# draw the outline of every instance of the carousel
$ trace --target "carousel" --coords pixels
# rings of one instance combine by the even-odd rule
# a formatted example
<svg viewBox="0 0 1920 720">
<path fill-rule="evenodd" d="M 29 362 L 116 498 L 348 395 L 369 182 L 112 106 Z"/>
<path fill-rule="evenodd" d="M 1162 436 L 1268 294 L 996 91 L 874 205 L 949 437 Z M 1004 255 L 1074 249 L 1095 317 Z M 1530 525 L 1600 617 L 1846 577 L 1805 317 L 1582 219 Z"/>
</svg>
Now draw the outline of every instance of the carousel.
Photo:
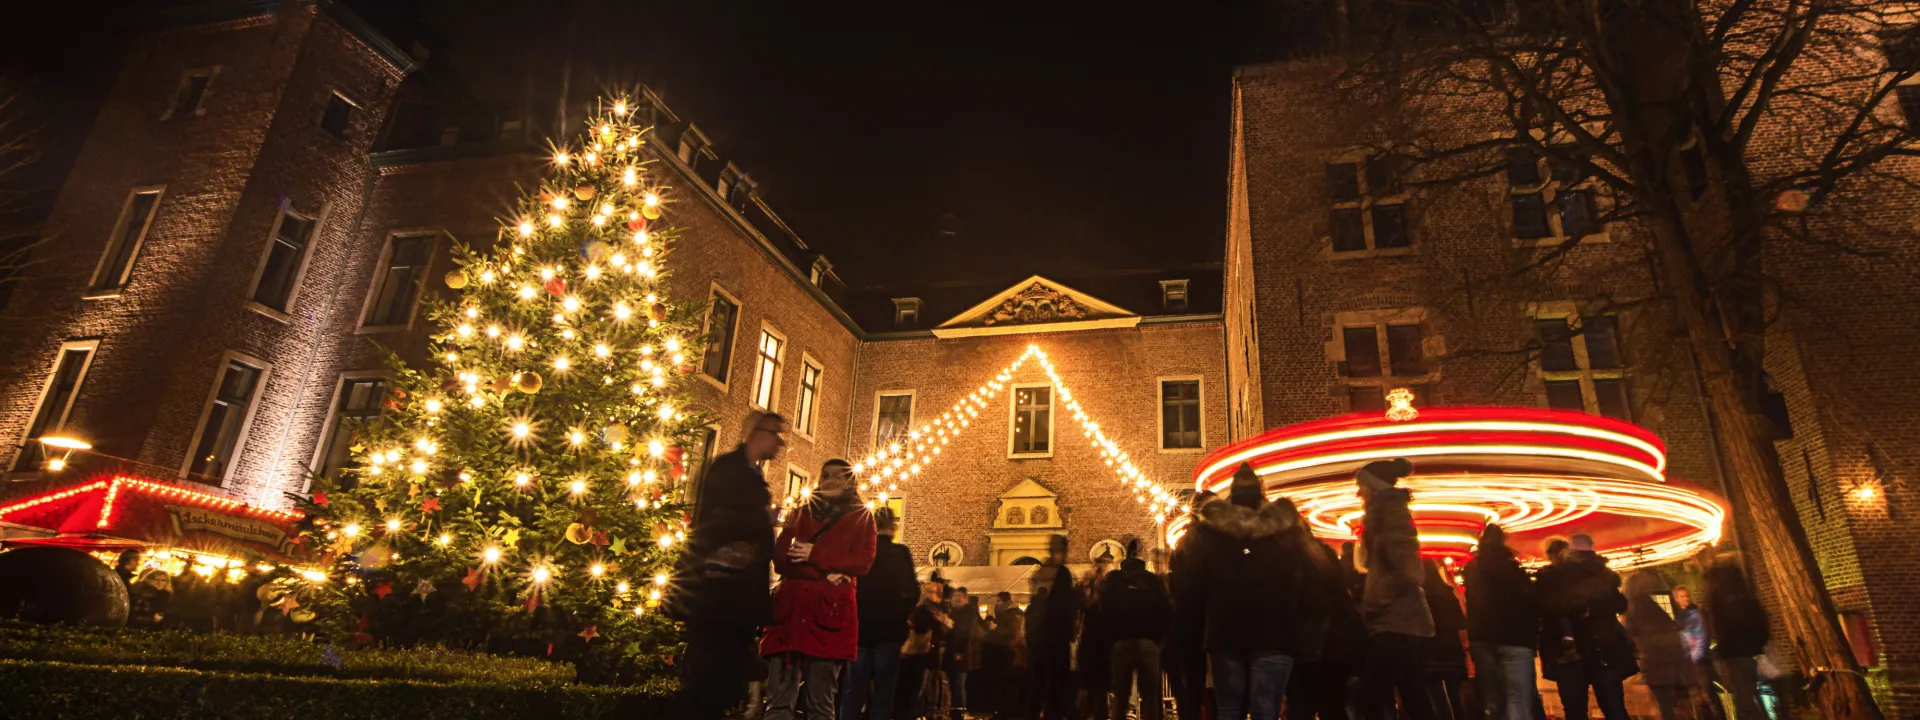
<svg viewBox="0 0 1920 720">
<path fill-rule="evenodd" d="M 1616 570 L 1655 565 L 1683 559 L 1720 542 L 1726 511 L 1721 500 L 1701 489 L 1667 476 L 1665 446 L 1655 434 L 1630 423 L 1574 411 L 1497 407 L 1412 408 L 1410 392 L 1394 391 L 1387 413 L 1354 414 L 1284 427 L 1223 448 L 1207 457 L 1195 470 L 1194 489 L 1225 494 L 1236 470 L 1245 463 L 1259 475 L 1269 498 L 1286 497 L 1296 503 L 1315 535 L 1335 546 L 1358 538 L 1363 510 L 1352 478 L 1367 462 L 1397 458 L 1411 460 L 1415 473 L 1399 483 L 1412 491 L 1411 508 L 1424 554 L 1452 563 L 1470 556 L 1482 527 L 1498 522 L 1524 562 L 1543 563 L 1542 547 L 1549 538 L 1585 533 Z M 1192 518 L 1183 514 L 1168 523 L 1167 538 L 1175 544 Z"/>
</svg>

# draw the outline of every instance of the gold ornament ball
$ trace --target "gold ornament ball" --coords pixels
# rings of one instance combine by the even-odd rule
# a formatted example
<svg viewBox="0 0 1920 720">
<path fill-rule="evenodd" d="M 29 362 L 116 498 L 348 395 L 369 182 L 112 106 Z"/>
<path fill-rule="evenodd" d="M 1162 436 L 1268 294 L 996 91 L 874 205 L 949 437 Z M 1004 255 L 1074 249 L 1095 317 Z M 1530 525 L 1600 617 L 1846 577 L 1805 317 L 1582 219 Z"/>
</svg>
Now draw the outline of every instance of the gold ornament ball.
<svg viewBox="0 0 1920 720">
<path fill-rule="evenodd" d="M 457 290 L 462 289 L 469 284 L 469 278 L 465 271 L 457 269 L 448 272 L 444 279 L 449 288 Z"/>
<path fill-rule="evenodd" d="M 641 212 L 645 218 L 651 220 L 658 219 L 661 215 L 661 211 L 658 205 L 647 205 L 642 207 Z"/>
<path fill-rule="evenodd" d="M 659 302 L 655 302 L 649 308 L 649 318 L 656 322 L 664 322 L 667 318 L 667 314 L 668 310 L 666 304 Z"/>
<path fill-rule="evenodd" d="M 610 443 L 615 443 L 624 442 L 629 435 L 629 431 L 626 425 L 620 423 L 616 423 L 605 428 L 603 435 L 604 439 Z"/>
<path fill-rule="evenodd" d="M 303 608 L 297 608 L 289 614 L 289 619 L 295 623 L 307 623 L 313 621 L 317 615 L 313 611 Z"/>
<path fill-rule="evenodd" d="M 538 393 L 541 389 L 543 385 L 543 380 L 537 372 L 529 371 L 521 374 L 517 384 L 517 389 L 524 393 L 533 394 Z"/>
<path fill-rule="evenodd" d="M 593 187 L 586 185 L 582 185 L 574 189 L 574 194 L 579 200 L 584 201 L 591 200 L 595 195 L 595 191 Z"/>
<path fill-rule="evenodd" d="M 565 536 L 568 541 L 577 545 L 586 543 L 591 537 L 591 532 L 585 525 L 576 522 L 569 525 L 565 532 Z"/>
</svg>

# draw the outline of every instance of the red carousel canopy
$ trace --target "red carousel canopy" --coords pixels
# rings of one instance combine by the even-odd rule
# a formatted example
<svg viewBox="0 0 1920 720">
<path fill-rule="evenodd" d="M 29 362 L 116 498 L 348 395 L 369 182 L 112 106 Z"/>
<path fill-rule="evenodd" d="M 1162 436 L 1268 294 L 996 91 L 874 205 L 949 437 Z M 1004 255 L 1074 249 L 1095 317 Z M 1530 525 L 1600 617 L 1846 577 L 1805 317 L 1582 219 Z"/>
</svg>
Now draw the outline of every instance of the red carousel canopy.
<svg viewBox="0 0 1920 720">
<path fill-rule="evenodd" d="M 53 491 L 0 506 L 0 521 L 45 529 L 56 534 L 50 537 L 7 539 L 7 545 L 52 545 L 92 551 L 137 548 L 165 548 L 235 557 L 258 556 L 288 561 L 295 552 L 291 543 L 301 513 L 255 507 L 232 499 L 174 485 L 124 476 L 113 476 Z"/>
<path fill-rule="evenodd" d="M 1363 510 L 1353 484 L 1354 473 L 1367 462 L 1406 457 L 1416 472 L 1400 483 L 1414 493 L 1411 507 L 1426 555 L 1464 558 L 1486 524 L 1499 522 L 1517 553 L 1528 555 L 1548 536 L 1584 533 L 1594 537 L 1597 549 L 1620 567 L 1656 564 L 1681 558 L 1720 540 L 1726 510 L 1717 498 L 1667 480 L 1665 446 L 1656 435 L 1634 424 L 1578 412 L 1504 407 L 1446 407 L 1415 410 L 1403 396 L 1387 414 L 1354 414 L 1280 428 L 1214 452 L 1195 469 L 1195 489 L 1225 493 L 1239 465 L 1248 464 L 1260 475 L 1268 496 L 1292 498 L 1317 536 L 1335 542 L 1356 539 Z M 1168 537 L 1177 541 L 1190 519 L 1184 515 L 1169 524 Z"/>
</svg>

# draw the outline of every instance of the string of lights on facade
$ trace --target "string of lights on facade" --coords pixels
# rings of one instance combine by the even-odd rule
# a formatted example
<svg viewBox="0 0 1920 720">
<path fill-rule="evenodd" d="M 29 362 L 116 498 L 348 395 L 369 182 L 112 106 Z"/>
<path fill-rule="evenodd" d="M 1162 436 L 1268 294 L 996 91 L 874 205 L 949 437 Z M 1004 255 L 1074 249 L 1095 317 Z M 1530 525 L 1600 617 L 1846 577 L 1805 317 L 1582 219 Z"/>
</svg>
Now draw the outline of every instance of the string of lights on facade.
<svg viewBox="0 0 1920 720">
<path fill-rule="evenodd" d="M 921 474 L 935 457 L 1008 387 L 1014 374 L 1030 361 L 1038 363 L 1085 437 L 1120 481 L 1134 492 L 1136 501 L 1146 506 L 1156 523 L 1164 522 L 1171 511 L 1185 512 L 1175 495 L 1147 476 L 1118 444 L 1109 438 L 1064 382 L 1045 351 L 1031 343 L 1022 354 L 987 382 L 980 386 L 938 417 L 908 431 L 905 441 L 896 441 L 875 450 L 853 466 L 855 472 L 871 471 L 871 477 L 861 481 L 862 489 L 876 492 L 876 499 L 866 502 L 869 509 L 886 504 L 904 482 Z"/>
</svg>

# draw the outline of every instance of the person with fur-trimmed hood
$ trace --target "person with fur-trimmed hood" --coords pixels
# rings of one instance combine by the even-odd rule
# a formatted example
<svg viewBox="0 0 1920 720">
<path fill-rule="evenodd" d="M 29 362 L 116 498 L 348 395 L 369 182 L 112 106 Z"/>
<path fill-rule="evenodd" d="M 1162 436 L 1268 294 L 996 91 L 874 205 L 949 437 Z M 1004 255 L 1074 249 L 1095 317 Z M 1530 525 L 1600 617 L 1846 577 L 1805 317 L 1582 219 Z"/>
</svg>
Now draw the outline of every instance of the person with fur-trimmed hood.
<svg viewBox="0 0 1920 720">
<path fill-rule="evenodd" d="M 1356 478 L 1357 492 L 1364 504 L 1363 526 L 1356 556 L 1357 564 L 1367 575 L 1359 607 L 1369 633 L 1361 671 L 1361 706 L 1367 720 L 1392 720 L 1398 716 L 1395 706 L 1395 693 L 1413 720 L 1430 720 L 1435 714 L 1423 681 L 1424 646 L 1435 633 L 1434 621 L 1426 601 L 1417 532 L 1410 513 L 1410 492 L 1396 485 L 1413 471 L 1412 464 L 1403 459 L 1371 462 L 1358 471 Z"/>
<path fill-rule="evenodd" d="M 1259 477 L 1244 463 L 1236 472 L 1227 498 L 1200 506 L 1194 522 L 1175 555 L 1172 571 L 1180 596 L 1175 598 L 1176 613 L 1187 616 L 1200 615 L 1204 628 L 1200 634 L 1212 671 L 1218 720 L 1276 720 L 1289 677 L 1300 648 L 1301 558 L 1294 558 L 1280 538 L 1297 517 L 1266 501 Z"/>
</svg>

